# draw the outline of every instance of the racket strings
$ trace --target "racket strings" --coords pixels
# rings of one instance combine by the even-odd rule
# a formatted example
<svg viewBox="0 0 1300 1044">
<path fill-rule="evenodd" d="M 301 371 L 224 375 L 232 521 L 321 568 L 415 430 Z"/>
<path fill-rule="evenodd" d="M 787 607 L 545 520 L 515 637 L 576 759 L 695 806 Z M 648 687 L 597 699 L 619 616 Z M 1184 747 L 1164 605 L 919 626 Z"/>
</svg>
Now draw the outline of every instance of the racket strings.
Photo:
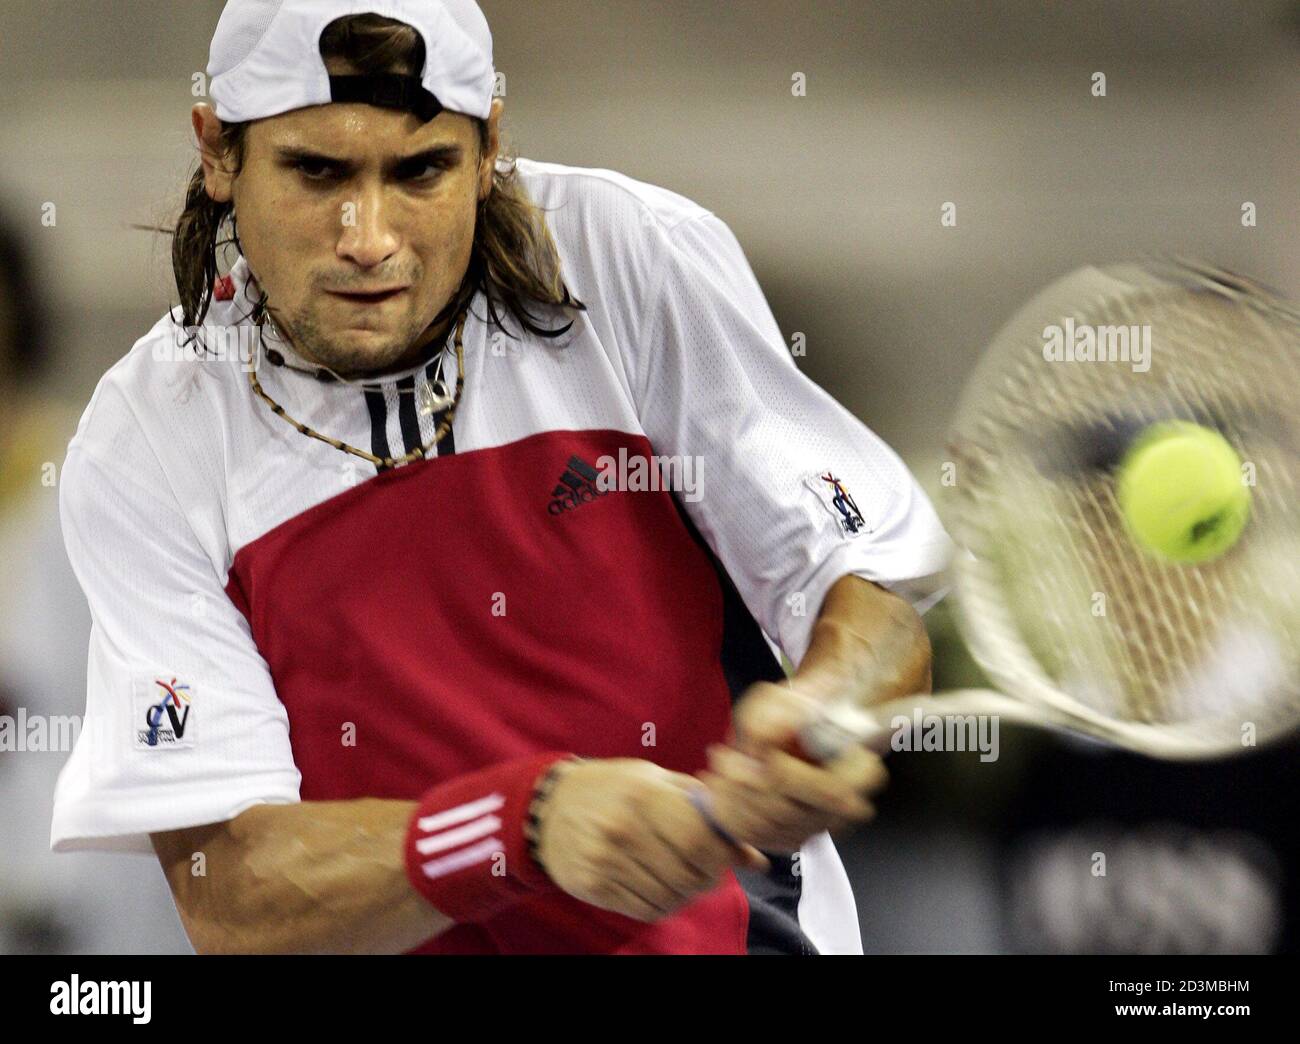
<svg viewBox="0 0 1300 1044">
<path fill-rule="evenodd" d="M 1142 289 L 1098 294 L 1072 314 L 1077 325 L 1151 330 L 1149 370 L 1116 361 L 1047 361 L 1043 351 L 1043 325 L 1062 321 L 1040 313 L 1014 321 L 990 352 L 963 403 L 952 439 L 959 480 L 946 494 L 954 537 L 989 567 L 958 593 L 968 637 L 981 633 L 977 658 L 999 680 L 1036 674 L 1065 699 L 1119 721 L 1162 725 L 1259 716 L 1262 730 L 1288 727 L 1296 722 L 1300 643 L 1295 586 L 1276 574 L 1280 563 L 1300 559 L 1300 528 L 1297 524 L 1297 452 L 1289 416 L 1300 359 L 1295 318 L 1248 294 L 1219 294 L 1192 280 L 1146 279 Z M 1126 532 L 1118 502 L 1113 467 L 1045 468 L 1044 460 L 1072 458 L 1052 442 L 1095 441 L 1095 432 L 1122 440 L 1144 425 L 1176 417 L 1216 426 L 1255 470 L 1251 523 L 1239 544 L 1218 560 L 1191 566 L 1165 562 L 1139 549 Z M 1233 657 L 1273 662 L 1271 671 L 1242 663 L 1241 680 L 1233 679 Z"/>
</svg>

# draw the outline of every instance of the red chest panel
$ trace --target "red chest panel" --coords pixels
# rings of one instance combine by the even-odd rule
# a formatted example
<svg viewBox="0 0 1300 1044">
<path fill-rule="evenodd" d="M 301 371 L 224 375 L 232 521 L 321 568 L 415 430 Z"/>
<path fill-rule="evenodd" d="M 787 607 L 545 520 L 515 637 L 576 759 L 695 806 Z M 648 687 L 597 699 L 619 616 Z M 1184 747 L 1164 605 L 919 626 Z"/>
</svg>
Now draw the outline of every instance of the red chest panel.
<svg viewBox="0 0 1300 1044">
<path fill-rule="evenodd" d="M 677 771 L 694 772 L 706 764 L 706 746 L 723 738 L 730 720 L 730 695 L 719 661 L 723 627 L 721 586 L 709 559 L 688 533 L 668 492 L 615 491 L 595 496 L 582 473 L 604 455 L 653 453 L 645 438 L 613 431 L 547 432 L 505 446 L 420 462 L 380 476 L 303 512 L 238 551 L 227 590 L 246 616 L 286 708 L 303 801 L 370 797 L 414 799 L 436 781 L 531 752 L 555 748 L 596 757 L 644 757 Z M 677 917 L 649 927 L 561 898 L 514 911 L 484 929 L 458 928 L 434 941 L 426 950 L 701 950 L 745 952 L 745 903 L 732 879 Z"/>
</svg>

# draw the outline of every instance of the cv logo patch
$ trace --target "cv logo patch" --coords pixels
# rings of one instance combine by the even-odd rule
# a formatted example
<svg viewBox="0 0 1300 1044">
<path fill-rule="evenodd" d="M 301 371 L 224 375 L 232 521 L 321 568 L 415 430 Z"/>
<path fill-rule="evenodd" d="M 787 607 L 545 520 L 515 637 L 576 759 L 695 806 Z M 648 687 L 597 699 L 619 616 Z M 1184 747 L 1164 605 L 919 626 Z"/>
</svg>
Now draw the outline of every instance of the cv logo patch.
<svg viewBox="0 0 1300 1044">
<path fill-rule="evenodd" d="M 853 498 L 841 480 L 830 470 L 806 476 L 804 483 L 831 512 L 839 524 L 842 531 L 848 536 L 855 536 L 867 530 L 866 522 Z"/>
<path fill-rule="evenodd" d="M 136 682 L 134 728 L 135 748 L 152 750 L 190 748 L 194 746 L 194 730 L 191 718 L 193 691 L 189 685 L 180 683 L 175 677 L 169 680 L 142 678 Z"/>
</svg>

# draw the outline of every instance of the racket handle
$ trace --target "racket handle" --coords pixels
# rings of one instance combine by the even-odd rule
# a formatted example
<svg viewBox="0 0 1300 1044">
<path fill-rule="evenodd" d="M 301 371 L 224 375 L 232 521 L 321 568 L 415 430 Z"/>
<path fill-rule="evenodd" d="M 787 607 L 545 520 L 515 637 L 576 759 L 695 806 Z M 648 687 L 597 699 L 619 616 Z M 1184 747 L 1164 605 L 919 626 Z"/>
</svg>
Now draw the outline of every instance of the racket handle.
<svg viewBox="0 0 1300 1044">
<path fill-rule="evenodd" d="M 816 764 L 824 764 L 855 745 L 864 745 L 881 755 L 889 751 L 893 734 L 913 720 L 918 711 L 922 714 L 994 716 L 1014 724 L 1067 728 L 1105 738 L 1117 726 L 1084 707 L 1070 714 L 1049 706 L 1031 704 L 989 689 L 961 689 L 935 694 L 918 694 L 865 708 L 850 699 L 829 704 L 817 718 L 804 727 L 787 752 Z"/>
<path fill-rule="evenodd" d="M 787 753 L 813 764 L 826 764 L 853 747 L 864 745 L 883 753 L 893 730 L 890 726 L 852 700 L 840 700 L 826 706 L 813 721 L 803 727 L 786 749 Z"/>
<path fill-rule="evenodd" d="M 691 789 L 687 796 L 693 806 L 716 836 L 725 843 L 738 849 L 744 849 L 743 843 L 725 828 L 718 817 L 711 792 L 704 785 Z"/>
</svg>

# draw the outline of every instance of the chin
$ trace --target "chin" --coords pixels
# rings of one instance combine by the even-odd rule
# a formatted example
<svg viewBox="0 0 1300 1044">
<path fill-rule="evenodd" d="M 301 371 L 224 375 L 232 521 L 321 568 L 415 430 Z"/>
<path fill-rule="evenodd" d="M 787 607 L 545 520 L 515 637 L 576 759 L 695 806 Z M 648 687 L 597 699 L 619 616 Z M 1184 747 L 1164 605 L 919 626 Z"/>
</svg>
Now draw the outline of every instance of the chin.
<svg viewBox="0 0 1300 1044">
<path fill-rule="evenodd" d="M 366 344 L 354 342 L 343 344 L 336 342 L 328 346 L 328 355 L 323 358 L 329 367 L 341 372 L 347 370 L 369 370 L 385 366 L 390 360 L 400 357 L 400 351 L 395 351 L 390 341 L 386 340 L 378 343 Z"/>
</svg>

